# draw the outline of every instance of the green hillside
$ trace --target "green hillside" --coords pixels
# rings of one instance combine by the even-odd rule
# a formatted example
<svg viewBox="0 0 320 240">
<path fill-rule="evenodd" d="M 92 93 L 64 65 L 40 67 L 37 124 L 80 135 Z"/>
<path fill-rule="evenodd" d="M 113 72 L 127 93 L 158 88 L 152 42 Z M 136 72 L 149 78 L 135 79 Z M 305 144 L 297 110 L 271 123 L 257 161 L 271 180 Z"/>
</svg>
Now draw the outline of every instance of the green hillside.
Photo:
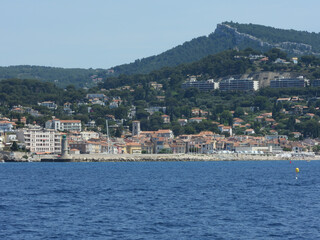
<svg viewBox="0 0 320 240">
<path fill-rule="evenodd" d="M 72 84 L 78 87 L 91 87 L 95 85 L 92 80 L 92 76 L 99 75 L 103 72 L 103 70 L 87 69 L 73 68 L 73 69 L 50 67 L 40 66 L 20 65 L 18 66 L 0 67 L 0 80 L 5 79 L 15 78 L 20 79 L 36 79 L 42 81 L 51 82 L 61 87 L 65 87 L 70 84 Z"/>
<path fill-rule="evenodd" d="M 253 24 L 242 24 L 230 22 L 225 22 L 218 25 L 215 31 L 209 35 L 200 37 L 194 39 L 158 55 L 142 59 L 129 64 L 120 65 L 113 68 L 117 74 L 147 73 L 154 70 L 169 66 L 176 66 L 183 63 L 188 63 L 196 61 L 206 56 L 230 49 L 238 49 L 242 50 L 246 48 L 252 48 L 264 52 L 276 47 L 284 51 L 293 56 L 308 55 L 320 55 L 320 34 L 310 33 L 305 31 L 285 30 Z"/>
</svg>

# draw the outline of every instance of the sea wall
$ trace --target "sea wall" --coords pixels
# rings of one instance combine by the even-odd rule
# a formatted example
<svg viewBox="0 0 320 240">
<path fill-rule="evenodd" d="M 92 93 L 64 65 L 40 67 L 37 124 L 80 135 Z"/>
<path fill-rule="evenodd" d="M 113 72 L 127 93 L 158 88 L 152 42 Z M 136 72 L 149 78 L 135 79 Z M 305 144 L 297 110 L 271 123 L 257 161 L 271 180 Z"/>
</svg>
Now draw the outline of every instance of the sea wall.
<svg viewBox="0 0 320 240">
<path fill-rule="evenodd" d="M 320 155 L 313 155 L 303 154 L 297 155 L 288 154 L 239 154 L 235 153 L 227 154 L 222 153 L 214 154 L 71 154 L 66 158 L 60 158 L 56 155 L 34 155 L 27 158 L 25 154 L 13 154 L 7 153 L 5 154 L 0 152 L 0 159 L 9 162 L 80 162 L 140 162 L 149 161 L 147 162 L 156 161 L 247 161 L 280 160 L 320 160 Z"/>
<path fill-rule="evenodd" d="M 286 155 L 278 155 L 266 154 L 262 155 L 244 154 L 194 154 L 140 154 L 136 155 L 122 154 L 115 155 L 99 154 L 83 154 L 79 155 L 69 155 L 68 161 L 79 162 L 127 162 L 160 161 L 238 161 L 269 160 L 320 160 L 320 156 L 308 155 L 292 156 L 288 154 Z M 64 159 L 63 161 L 68 160 Z"/>
</svg>

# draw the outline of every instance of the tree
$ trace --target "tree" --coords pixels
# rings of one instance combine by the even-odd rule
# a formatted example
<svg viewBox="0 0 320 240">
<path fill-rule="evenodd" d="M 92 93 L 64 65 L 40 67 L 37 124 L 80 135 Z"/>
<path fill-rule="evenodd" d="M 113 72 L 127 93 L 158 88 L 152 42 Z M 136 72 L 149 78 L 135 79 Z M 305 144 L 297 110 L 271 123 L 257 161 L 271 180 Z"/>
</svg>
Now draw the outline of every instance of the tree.
<svg viewBox="0 0 320 240">
<path fill-rule="evenodd" d="M 11 146 L 10 149 L 12 151 L 18 151 L 19 147 L 18 149 L 18 145 L 17 142 L 14 141 Z"/>
<path fill-rule="evenodd" d="M 238 118 L 243 116 L 244 115 L 244 111 L 243 108 L 239 107 L 237 107 L 234 114 L 234 117 L 238 117 Z"/>
<path fill-rule="evenodd" d="M 231 111 L 225 110 L 224 110 L 220 116 L 220 123 L 223 124 L 231 126 L 233 123 L 233 118 L 230 112 Z"/>
</svg>

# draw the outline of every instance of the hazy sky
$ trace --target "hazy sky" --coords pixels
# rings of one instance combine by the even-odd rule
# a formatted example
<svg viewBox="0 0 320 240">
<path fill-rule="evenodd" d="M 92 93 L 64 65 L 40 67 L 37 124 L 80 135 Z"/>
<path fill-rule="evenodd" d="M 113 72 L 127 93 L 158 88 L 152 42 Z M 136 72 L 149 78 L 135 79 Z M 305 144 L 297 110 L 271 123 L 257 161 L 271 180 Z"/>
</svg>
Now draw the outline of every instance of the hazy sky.
<svg viewBox="0 0 320 240">
<path fill-rule="evenodd" d="M 197 37 L 209 34 L 215 30 L 217 24 L 226 21 L 233 21 L 241 23 L 255 23 L 280 28 L 301 30 L 320 33 L 320 26 L 318 16 L 320 5 L 320 0 L 270 0 L 266 1 L 246 0 L 155 0 L 0 0 L 0 66 L 19 65 L 23 64 L 72 68 L 70 67 L 89 68 L 107 68 L 157 54 Z"/>
</svg>

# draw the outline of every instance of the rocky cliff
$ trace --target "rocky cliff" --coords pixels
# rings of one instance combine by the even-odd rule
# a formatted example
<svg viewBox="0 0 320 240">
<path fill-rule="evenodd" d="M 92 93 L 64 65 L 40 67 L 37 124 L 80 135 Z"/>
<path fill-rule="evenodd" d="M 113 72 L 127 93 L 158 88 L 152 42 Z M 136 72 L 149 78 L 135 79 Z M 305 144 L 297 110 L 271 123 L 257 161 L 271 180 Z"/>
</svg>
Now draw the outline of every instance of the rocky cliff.
<svg viewBox="0 0 320 240">
<path fill-rule="evenodd" d="M 302 43 L 292 42 L 284 42 L 272 43 L 268 42 L 249 34 L 240 32 L 235 28 L 227 24 L 221 23 L 223 24 L 218 24 L 216 29 L 213 35 L 226 37 L 228 36 L 232 36 L 233 42 L 236 45 L 234 46 L 240 48 L 249 47 L 254 48 L 255 45 L 260 50 L 264 51 L 271 48 L 278 48 L 290 54 L 299 55 L 320 55 L 320 53 L 313 51 L 312 45 Z"/>
</svg>

